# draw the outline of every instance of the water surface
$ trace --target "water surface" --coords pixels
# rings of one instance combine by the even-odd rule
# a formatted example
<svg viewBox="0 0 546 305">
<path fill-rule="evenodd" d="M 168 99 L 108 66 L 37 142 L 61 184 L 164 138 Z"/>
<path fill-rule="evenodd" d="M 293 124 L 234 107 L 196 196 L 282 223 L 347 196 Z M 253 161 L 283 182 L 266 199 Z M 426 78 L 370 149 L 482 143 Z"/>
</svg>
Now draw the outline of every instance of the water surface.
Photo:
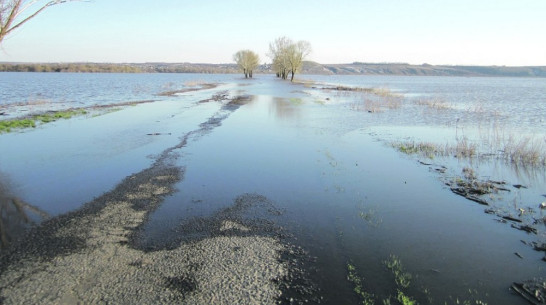
<svg viewBox="0 0 546 305">
<path fill-rule="evenodd" d="M 544 228 L 535 236 L 495 221 L 493 216 L 483 213 L 484 208 L 451 192 L 437 172 L 384 144 L 390 140 L 409 138 L 448 140 L 464 126 L 466 133 L 480 125 L 473 119 L 475 107 L 501 121 L 507 130 L 537 134 L 544 133 L 545 102 L 538 102 L 546 96 L 544 79 L 413 77 L 339 77 L 305 76 L 321 83 L 365 87 L 386 87 L 402 96 L 404 104 L 397 108 L 376 113 L 362 111 L 354 104 L 362 102 L 362 96 L 331 91 L 280 81 L 269 75 L 258 75 L 251 81 L 232 75 L 181 75 L 29 74 L 0 73 L 3 89 L 0 104 L 20 112 L 32 110 L 26 100 L 44 96 L 50 104 L 69 108 L 75 105 L 113 104 L 145 99 L 158 100 L 96 117 L 81 117 L 40 126 L 35 129 L 0 135 L 0 170 L 11 194 L 52 215 L 58 215 L 77 208 L 111 188 L 125 177 L 148 167 L 161 152 L 177 145 L 189 134 L 187 144 L 175 150 L 180 155 L 175 164 L 184 169 L 184 177 L 176 186 L 177 190 L 152 215 L 142 232 L 141 247 L 162 248 L 180 241 L 180 227 L 193 219 L 205 218 L 232 204 L 234 199 L 246 193 L 263 195 L 284 212 L 272 220 L 287 231 L 287 240 L 297 244 L 315 258 L 309 275 L 319 286 L 325 304 L 357 304 L 359 300 L 347 278 L 347 264 L 355 265 L 365 287 L 380 300 L 396 294 L 394 279 L 383 263 L 395 254 L 414 278 L 407 293 L 418 299 L 420 304 L 454 304 L 456 300 L 482 300 L 490 304 L 527 304 L 507 290 L 511 283 L 544 275 L 543 254 L 520 242 L 544 239 Z M 461 167 L 472 166 L 485 175 L 527 185 L 527 189 L 508 195 L 531 206 L 537 206 L 546 190 L 543 171 L 518 177 L 509 166 L 497 163 L 472 163 L 447 158 L 428 161 L 449 166 L 450 175 L 460 174 Z M 223 102 L 198 103 L 220 92 L 230 97 L 246 95 L 250 101 L 229 114 L 213 129 L 196 134 L 210 118 L 221 113 Z M 195 79 L 206 82 L 222 82 L 218 88 L 165 97 L 156 95 L 166 88 L 184 89 Z M 429 115 L 412 100 L 426 96 L 441 96 L 449 106 L 449 111 Z M 498 203 L 515 210 L 511 197 Z"/>
</svg>

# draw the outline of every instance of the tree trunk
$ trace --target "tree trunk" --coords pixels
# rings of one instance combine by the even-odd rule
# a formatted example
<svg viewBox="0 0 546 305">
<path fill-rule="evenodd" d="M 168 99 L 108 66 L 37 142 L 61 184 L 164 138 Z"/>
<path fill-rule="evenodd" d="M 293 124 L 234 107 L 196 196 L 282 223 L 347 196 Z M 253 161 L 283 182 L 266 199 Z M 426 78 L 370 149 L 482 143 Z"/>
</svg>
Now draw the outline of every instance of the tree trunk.
<svg viewBox="0 0 546 305">
<path fill-rule="evenodd" d="M 291 72 L 291 81 L 292 83 L 294 78 L 295 72 L 293 69 Z"/>
</svg>

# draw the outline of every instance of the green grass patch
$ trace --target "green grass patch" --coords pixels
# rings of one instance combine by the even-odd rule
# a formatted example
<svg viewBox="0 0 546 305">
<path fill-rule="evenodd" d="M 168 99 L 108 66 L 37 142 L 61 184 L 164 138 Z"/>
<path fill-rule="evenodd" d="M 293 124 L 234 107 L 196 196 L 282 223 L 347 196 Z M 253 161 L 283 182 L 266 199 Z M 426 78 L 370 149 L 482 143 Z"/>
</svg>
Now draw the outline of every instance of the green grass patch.
<svg viewBox="0 0 546 305">
<path fill-rule="evenodd" d="M 405 272 L 400 259 L 398 259 L 395 255 L 391 255 L 389 259 L 388 260 L 384 262 L 385 266 L 392 272 L 395 277 L 395 281 L 398 286 L 402 288 L 407 288 L 410 286 L 412 277 L 411 273 Z"/>
<path fill-rule="evenodd" d="M 69 119 L 73 117 L 74 116 L 87 114 L 87 111 L 83 110 L 70 110 L 66 111 L 61 111 L 52 113 L 48 113 L 40 115 L 37 115 L 33 117 L 34 119 L 43 123 L 47 123 L 56 121 L 60 119 Z"/>
<path fill-rule="evenodd" d="M 36 127 L 35 121 L 32 119 L 22 119 L 18 120 L 12 120 L 0 121 L 0 133 L 8 133 L 15 129 L 33 128 Z"/>
<path fill-rule="evenodd" d="M 415 154 L 419 154 L 431 159 L 432 159 L 437 155 L 445 154 L 438 145 L 432 143 L 422 142 L 418 143 L 414 142 L 395 142 L 390 144 L 399 151 L 406 154 L 410 155 Z"/>
<path fill-rule="evenodd" d="M 60 119 L 69 119 L 75 116 L 83 115 L 87 114 L 87 110 L 79 109 L 77 110 L 73 110 L 61 111 L 49 113 L 34 115 L 28 118 L 0 121 L 0 133 L 8 133 L 14 130 L 30 128 L 35 128 L 37 125 L 37 123 L 44 124 L 56 121 Z"/>
<path fill-rule="evenodd" d="M 350 263 L 347 264 L 348 277 L 347 279 L 352 283 L 354 287 L 353 290 L 361 299 L 363 305 L 371 305 L 375 304 L 374 299 L 374 295 L 364 290 L 362 280 L 360 276 L 358 274 L 355 266 Z"/>
<path fill-rule="evenodd" d="M 301 105 L 303 104 L 303 100 L 300 98 L 291 98 L 289 99 L 290 103 L 292 103 L 294 105 Z"/>
</svg>

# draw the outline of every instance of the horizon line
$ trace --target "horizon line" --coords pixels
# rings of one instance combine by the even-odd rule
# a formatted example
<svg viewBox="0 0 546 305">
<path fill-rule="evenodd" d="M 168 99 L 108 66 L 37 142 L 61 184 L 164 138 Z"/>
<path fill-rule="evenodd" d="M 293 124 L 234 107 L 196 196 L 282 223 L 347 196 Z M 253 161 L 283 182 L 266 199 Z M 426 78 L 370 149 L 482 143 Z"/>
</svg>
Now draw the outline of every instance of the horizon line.
<svg viewBox="0 0 546 305">
<path fill-rule="evenodd" d="M 203 65 L 237 65 L 233 62 L 225 63 L 189 62 L 172 62 L 168 61 L 164 62 L 157 61 L 143 62 L 115 62 L 83 61 L 52 61 L 50 62 L 46 61 L 42 62 L 38 61 L 35 62 L 31 61 L 0 61 L 0 64 L 101 64 L 124 65 L 163 64 L 180 64 Z M 402 62 L 363 62 L 357 61 L 342 63 L 320 63 L 315 61 L 307 60 L 306 62 L 322 65 L 396 65 L 419 66 L 439 66 L 462 67 L 514 67 L 546 67 L 546 64 L 542 65 L 500 65 L 496 64 L 492 65 L 468 64 L 431 64 L 427 63 L 417 64 L 413 64 Z M 263 63 L 259 65 L 269 65 L 272 63 Z"/>
</svg>

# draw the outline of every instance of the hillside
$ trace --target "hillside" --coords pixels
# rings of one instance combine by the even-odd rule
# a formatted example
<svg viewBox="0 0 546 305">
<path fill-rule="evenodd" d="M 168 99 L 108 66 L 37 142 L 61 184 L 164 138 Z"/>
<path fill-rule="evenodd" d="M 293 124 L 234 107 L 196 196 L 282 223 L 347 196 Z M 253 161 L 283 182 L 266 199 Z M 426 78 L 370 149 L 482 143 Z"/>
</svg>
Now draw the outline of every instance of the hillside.
<svg viewBox="0 0 546 305">
<path fill-rule="evenodd" d="M 546 77 L 546 66 L 515 67 L 499 66 L 457 66 L 437 65 L 439 66 L 425 64 L 421 65 L 413 65 L 402 63 L 387 63 L 383 64 L 371 63 L 359 63 L 357 62 L 349 64 L 320 64 L 313 62 L 306 62 L 304 66 L 303 73 L 308 74 L 338 74 L 361 75 L 396 75 L 419 76 L 492 76 L 515 77 Z"/>
</svg>

